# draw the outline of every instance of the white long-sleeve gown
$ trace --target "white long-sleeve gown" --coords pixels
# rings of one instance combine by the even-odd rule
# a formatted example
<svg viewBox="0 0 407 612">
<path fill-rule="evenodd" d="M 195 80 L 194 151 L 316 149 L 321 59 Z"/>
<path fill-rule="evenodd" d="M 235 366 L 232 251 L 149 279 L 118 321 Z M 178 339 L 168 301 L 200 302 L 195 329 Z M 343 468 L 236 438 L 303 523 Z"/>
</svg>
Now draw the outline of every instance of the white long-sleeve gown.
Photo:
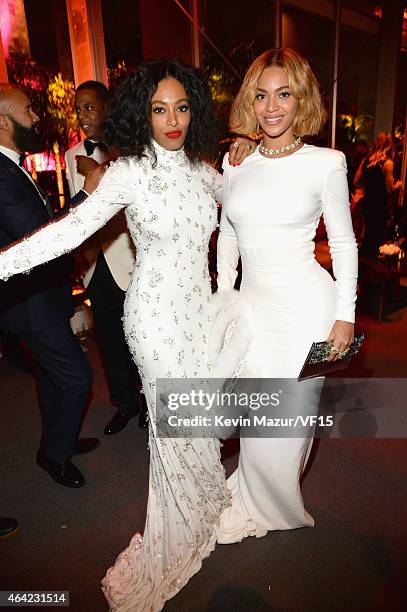
<svg viewBox="0 0 407 612">
<path fill-rule="evenodd" d="M 209 372 L 208 348 L 209 322 L 208 302 L 211 294 L 207 255 L 209 239 L 217 221 L 214 193 L 220 186 L 221 176 L 206 164 L 191 165 L 183 151 L 169 152 L 154 144 L 157 156 L 155 168 L 149 155 L 142 160 L 120 159 L 109 168 L 95 193 L 60 220 L 48 225 L 11 248 L 0 253 L 0 279 L 26 271 L 76 247 L 125 206 L 128 226 L 137 248 L 137 262 L 126 297 L 124 312 L 124 329 L 129 346 L 141 374 L 151 422 L 154 422 L 156 378 L 206 377 Z M 230 501 L 217 440 L 176 438 L 161 439 L 156 436 L 154 427 L 150 425 L 150 473 L 147 517 L 143 538 L 137 533 L 102 580 L 102 588 L 112 610 L 140 612 L 161 610 L 167 600 L 174 596 L 201 567 L 202 560 L 214 549 L 220 514 Z"/>
<path fill-rule="evenodd" d="M 297 378 L 312 342 L 326 340 L 335 320 L 354 322 L 357 274 L 357 249 L 351 221 L 344 154 L 334 150 L 305 145 L 293 154 L 282 158 L 266 158 L 257 151 L 237 167 L 224 166 L 223 208 L 218 246 L 218 291 L 230 290 L 235 283 L 237 259 L 240 253 L 242 264 L 241 297 L 248 307 L 253 336 L 247 366 L 261 378 Z M 223 512 L 218 538 L 219 543 L 237 542 L 250 535 L 261 537 L 269 531 L 314 525 L 313 519 L 304 508 L 299 482 L 311 449 L 312 437 L 304 438 L 242 438 L 238 469 L 227 480 L 233 496 L 232 506 Z M 293 384 L 291 399 L 297 414 L 316 414 L 322 385 L 322 378 Z M 315 261 L 313 239 L 322 213 L 326 225 L 336 281 Z"/>
</svg>

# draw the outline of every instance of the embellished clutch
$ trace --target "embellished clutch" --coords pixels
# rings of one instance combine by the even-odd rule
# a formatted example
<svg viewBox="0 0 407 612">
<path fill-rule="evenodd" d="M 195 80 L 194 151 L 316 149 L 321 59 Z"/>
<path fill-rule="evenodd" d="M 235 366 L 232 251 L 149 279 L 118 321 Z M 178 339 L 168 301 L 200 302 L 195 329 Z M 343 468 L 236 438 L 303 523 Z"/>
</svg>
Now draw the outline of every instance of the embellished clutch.
<svg viewBox="0 0 407 612">
<path fill-rule="evenodd" d="M 323 341 L 313 343 L 306 359 L 297 380 L 301 381 L 306 379 L 325 375 L 331 372 L 347 368 L 349 362 L 352 356 L 358 353 L 364 340 L 364 333 L 356 335 L 350 347 L 343 353 L 339 355 L 339 359 L 332 361 L 326 361 L 332 354 L 332 342 Z"/>
</svg>

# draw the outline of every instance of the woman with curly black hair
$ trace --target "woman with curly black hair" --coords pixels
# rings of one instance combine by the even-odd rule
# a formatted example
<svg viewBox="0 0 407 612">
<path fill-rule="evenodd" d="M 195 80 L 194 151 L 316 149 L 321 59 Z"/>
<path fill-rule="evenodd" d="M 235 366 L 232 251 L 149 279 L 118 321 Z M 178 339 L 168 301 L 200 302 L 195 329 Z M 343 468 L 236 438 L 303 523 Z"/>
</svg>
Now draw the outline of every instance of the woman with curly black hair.
<svg viewBox="0 0 407 612">
<path fill-rule="evenodd" d="M 173 78 L 181 84 L 185 91 L 191 120 L 183 139 L 184 151 L 191 162 L 212 159 L 217 149 L 217 120 L 214 114 L 207 84 L 202 79 L 198 70 L 192 67 L 176 61 L 167 62 L 156 60 L 141 64 L 138 70 L 120 85 L 111 104 L 109 113 L 103 131 L 102 144 L 117 151 L 122 156 L 134 156 L 140 160 L 145 154 L 147 149 L 155 161 L 156 155 L 152 138 L 156 140 L 151 115 L 151 102 L 159 83 L 166 78 Z M 166 138 L 161 142 L 157 141 L 161 146 L 175 150 L 181 147 L 179 140 Z M 153 113 L 163 112 L 153 108 Z"/>
<path fill-rule="evenodd" d="M 106 122 L 104 140 L 106 145 L 117 150 L 119 158 L 109 166 L 94 194 L 60 220 L 49 224 L 9 249 L 0 253 L 0 277 L 4 279 L 32 268 L 75 248 L 124 208 L 129 229 L 137 249 L 137 261 L 126 296 L 124 311 L 124 327 L 127 341 L 142 378 L 150 417 L 150 476 L 147 518 L 143 537 L 138 532 L 102 581 L 103 590 L 112 610 L 131 611 L 157 611 L 184 586 L 214 548 L 220 515 L 230 502 L 217 439 L 161 438 L 156 435 L 155 412 L 157 378 L 185 378 L 206 377 L 213 371 L 208 349 L 210 319 L 208 302 L 211 294 L 207 255 L 209 240 L 217 222 L 215 192 L 221 187 L 221 176 L 202 160 L 213 152 L 216 131 L 209 90 L 198 71 L 180 63 L 155 61 L 142 64 L 137 72 L 123 83 L 113 100 L 110 117 Z"/>
</svg>

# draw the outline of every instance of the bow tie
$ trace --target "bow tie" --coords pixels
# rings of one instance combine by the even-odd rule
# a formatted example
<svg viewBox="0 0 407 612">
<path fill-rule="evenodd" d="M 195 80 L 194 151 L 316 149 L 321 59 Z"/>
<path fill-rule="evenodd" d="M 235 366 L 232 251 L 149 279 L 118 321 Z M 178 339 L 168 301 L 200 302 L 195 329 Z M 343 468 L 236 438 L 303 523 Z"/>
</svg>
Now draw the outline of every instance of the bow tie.
<svg viewBox="0 0 407 612">
<path fill-rule="evenodd" d="M 85 139 L 84 141 L 84 145 L 87 156 L 91 156 L 93 153 L 96 147 L 100 146 L 99 145 L 98 143 L 93 141 L 89 139 Z"/>
</svg>

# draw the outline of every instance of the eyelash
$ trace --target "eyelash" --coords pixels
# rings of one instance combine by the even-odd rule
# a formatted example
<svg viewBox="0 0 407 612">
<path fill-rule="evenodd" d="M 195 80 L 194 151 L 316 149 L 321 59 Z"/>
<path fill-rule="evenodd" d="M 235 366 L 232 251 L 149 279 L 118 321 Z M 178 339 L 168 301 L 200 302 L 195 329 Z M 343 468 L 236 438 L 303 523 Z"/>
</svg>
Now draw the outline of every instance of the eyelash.
<svg viewBox="0 0 407 612">
<path fill-rule="evenodd" d="M 152 110 L 153 113 L 160 114 L 166 111 L 166 109 L 162 107 L 154 107 Z M 183 113 L 189 110 L 189 106 L 187 105 L 182 105 L 178 107 L 177 110 Z"/>
<path fill-rule="evenodd" d="M 286 99 L 291 96 L 291 93 L 289 92 L 283 92 L 278 95 L 284 99 Z M 264 100 L 266 96 L 264 95 L 266 94 L 257 94 L 255 97 L 256 100 Z"/>
</svg>

